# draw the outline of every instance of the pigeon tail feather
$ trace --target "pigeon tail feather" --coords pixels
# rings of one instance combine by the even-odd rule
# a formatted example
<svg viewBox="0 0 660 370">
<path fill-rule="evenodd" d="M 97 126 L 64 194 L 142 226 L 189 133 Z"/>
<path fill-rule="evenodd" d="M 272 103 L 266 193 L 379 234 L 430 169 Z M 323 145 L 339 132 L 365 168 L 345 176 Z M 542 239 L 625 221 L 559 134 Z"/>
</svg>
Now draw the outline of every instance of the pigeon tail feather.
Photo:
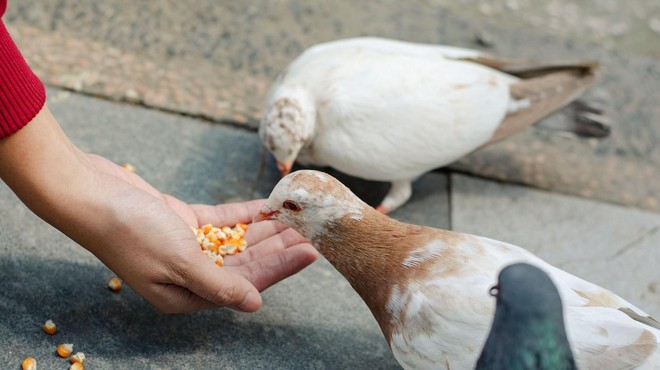
<svg viewBox="0 0 660 370">
<path fill-rule="evenodd" d="M 510 85 L 511 102 L 509 113 L 491 139 L 481 147 L 490 145 L 517 133 L 531 126 L 543 118 L 574 101 L 589 87 L 599 79 L 600 71 L 598 63 L 594 62 L 581 62 L 572 64 L 561 63 L 557 64 L 544 64 L 538 65 L 526 63 L 500 65 L 499 70 L 523 78 Z M 581 124 L 577 125 L 575 130 L 585 135 L 592 131 L 596 132 L 595 136 L 606 136 L 609 132 L 609 125 L 592 110 L 591 115 L 582 114 L 577 117 Z M 599 130 L 584 127 L 601 126 Z"/>
</svg>

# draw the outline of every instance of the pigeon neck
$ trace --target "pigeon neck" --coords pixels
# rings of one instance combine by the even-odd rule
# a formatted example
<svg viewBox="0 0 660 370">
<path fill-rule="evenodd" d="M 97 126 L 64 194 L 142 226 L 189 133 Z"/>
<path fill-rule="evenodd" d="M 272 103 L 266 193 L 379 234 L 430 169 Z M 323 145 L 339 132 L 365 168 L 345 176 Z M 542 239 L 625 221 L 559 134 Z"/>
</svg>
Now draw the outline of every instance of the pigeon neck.
<svg viewBox="0 0 660 370">
<path fill-rule="evenodd" d="M 419 226 L 404 224 L 389 218 L 365 206 L 364 215 L 360 220 L 346 216 L 329 227 L 326 233 L 311 241 L 323 255 L 348 281 L 365 302 L 372 312 L 388 341 L 391 337 L 391 316 L 386 307 L 393 286 L 406 281 L 409 269 L 404 268 L 404 262 L 409 248 L 410 236 L 418 232 Z"/>
<path fill-rule="evenodd" d="M 311 141 L 314 135 L 316 116 L 316 108 L 314 100 L 307 89 L 303 86 L 299 85 L 288 85 L 280 90 L 274 98 L 273 101 L 275 101 L 274 105 L 281 104 L 288 104 L 294 106 L 300 111 L 301 121 L 300 133 L 306 142 Z"/>
</svg>

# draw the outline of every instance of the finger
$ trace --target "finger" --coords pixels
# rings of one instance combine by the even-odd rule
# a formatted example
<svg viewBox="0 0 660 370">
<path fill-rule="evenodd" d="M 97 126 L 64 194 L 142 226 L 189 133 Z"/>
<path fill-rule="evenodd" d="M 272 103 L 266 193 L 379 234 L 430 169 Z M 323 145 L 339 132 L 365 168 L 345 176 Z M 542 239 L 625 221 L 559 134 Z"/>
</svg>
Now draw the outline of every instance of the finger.
<svg viewBox="0 0 660 370">
<path fill-rule="evenodd" d="M 230 204 L 217 206 L 197 205 L 190 206 L 197 213 L 198 225 L 211 224 L 218 226 L 232 226 L 240 222 L 250 223 L 245 238 L 249 245 L 253 245 L 263 240 L 279 233 L 289 227 L 277 221 L 270 221 L 255 223 L 251 223 L 251 217 L 260 209 L 263 199 L 249 202 Z M 229 220 L 229 216 L 223 216 L 215 217 L 220 213 L 219 209 L 224 209 L 224 212 L 228 214 L 235 211 L 233 219 Z"/>
<path fill-rule="evenodd" d="M 224 306 L 247 312 L 254 312 L 261 306 L 261 298 L 257 289 L 247 280 L 241 276 L 231 273 L 227 268 L 220 268 L 211 261 L 204 254 L 198 254 L 191 260 L 191 264 L 181 272 L 185 274 L 181 285 L 200 297 L 218 306 Z"/>
<path fill-rule="evenodd" d="M 280 252 L 285 249 L 294 245 L 306 243 L 305 239 L 293 229 L 287 229 L 285 230 L 249 247 L 243 252 L 226 258 L 225 261 L 228 266 L 245 264 L 251 261 L 265 257 L 272 254 Z M 249 241 L 247 245 L 251 245 Z"/>
<path fill-rule="evenodd" d="M 318 257 L 318 253 L 310 244 L 299 244 L 286 249 L 278 253 L 253 261 L 248 264 L 237 267 L 227 267 L 227 269 L 235 269 L 248 280 L 261 292 L 276 283 L 300 271 L 315 261 Z"/>
<path fill-rule="evenodd" d="M 251 223 L 253 215 L 257 214 L 265 200 L 261 199 L 246 202 L 225 204 L 213 206 L 196 204 L 197 205 L 190 205 L 197 215 L 198 225 L 210 224 L 226 226 L 238 223 Z"/>
<path fill-rule="evenodd" d="M 268 238 L 274 235 L 276 235 L 289 228 L 287 226 L 279 222 L 275 221 L 265 221 L 263 222 L 254 223 L 249 225 L 245 238 L 249 245 L 255 245 Z"/>
</svg>

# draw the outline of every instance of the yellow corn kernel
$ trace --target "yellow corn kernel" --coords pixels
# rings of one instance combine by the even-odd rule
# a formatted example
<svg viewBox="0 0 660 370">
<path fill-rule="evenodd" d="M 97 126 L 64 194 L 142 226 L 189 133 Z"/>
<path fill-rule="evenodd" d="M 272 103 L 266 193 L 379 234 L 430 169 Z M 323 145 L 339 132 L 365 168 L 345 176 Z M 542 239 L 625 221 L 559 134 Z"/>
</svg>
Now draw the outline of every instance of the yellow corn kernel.
<svg viewBox="0 0 660 370">
<path fill-rule="evenodd" d="M 231 243 L 233 244 L 228 244 L 222 247 L 221 250 L 222 251 L 226 254 L 228 255 L 232 255 L 236 254 L 238 249 L 236 244 Z"/>
<path fill-rule="evenodd" d="M 71 365 L 69 369 L 70 370 L 84 370 L 84 365 L 82 363 L 76 362 L 72 364 Z"/>
<path fill-rule="evenodd" d="M 207 235 L 208 242 L 215 243 L 219 241 L 218 236 L 214 233 L 212 232 Z"/>
<path fill-rule="evenodd" d="M 53 321 L 49 319 L 43 324 L 42 328 L 45 333 L 51 335 L 55 334 L 57 330 L 56 326 Z"/>
<path fill-rule="evenodd" d="M 119 292 L 121 291 L 122 287 L 122 282 L 119 278 L 115 277 L 113 277 L 109 279 L 108 284 L 108 288 L 114 292 L 118 293 Z"/>
<path fill-rule="evenodd" d="M 126 163 L 122 164 L 122 167 L 132 173 L 134 173 L 136 172 L 136 168 L 129 163 Z"/>
<path fill-rule="evenodd" d="M 242 223 L 238 223 L 232 228 L 228 226 L 216 227 L 211 224 L 207 224 L 195 229 L 195 234 L 201 250 L 213 261 L 219 266 L 224 265 L 223 256 L 230 255 L 234 255 L 245 250 L 248 245 L 247 241 L 242 237 L 245 235 L 248 225 Z"/>
<path fill-rule="evenodd" d="M 69 358 L 71 363 L 78 363 L 83 364 L 86 358 L 84 353 L 82 352 L 77 352 L 77 353 L 73 355 Z"/>
<path fill-rule="evenodd" d="M 37 366 L 36 360 L 35 359 L 31 357 L 28 357 L 24 359 L 21 365 L 21 369 L 24 370 L 36 370 Z"/>
<path fill-rule="evenodd" d="M 57 346 L 57 350 L 56 350 L 58 355 L 63 358 L 68 358 L 71 354 L 73 350 L 73 346 L 72 344 L 62 343 Z"/>
<path fill-rule="evenodd" d="M 247 240 L 246 242 L 243 238 L 240 242 L 240 244 L 238 246 L 238 250 L 239 252 L 243 252 L 246 248 L 247 250 Z"/>
</svg>

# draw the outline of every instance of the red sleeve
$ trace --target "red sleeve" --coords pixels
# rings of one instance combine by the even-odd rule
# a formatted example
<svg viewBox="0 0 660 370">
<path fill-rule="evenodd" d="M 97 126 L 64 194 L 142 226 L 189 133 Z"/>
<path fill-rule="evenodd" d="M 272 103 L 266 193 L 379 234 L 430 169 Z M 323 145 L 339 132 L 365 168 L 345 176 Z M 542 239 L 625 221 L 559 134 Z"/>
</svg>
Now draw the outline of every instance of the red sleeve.
<svg viewBox="0 0 660 370">
<path fill-rule="evenodd" d="M 44 86 L 27 64 L 11 38 L 2 20 L 0 20 L 0 140 L 18 131 L 34 118 L 44 105 L 46 96 Z M 0 17 L 4 14 L 7 4 L 7 0 L 0 0 Z"/>
</svg>

